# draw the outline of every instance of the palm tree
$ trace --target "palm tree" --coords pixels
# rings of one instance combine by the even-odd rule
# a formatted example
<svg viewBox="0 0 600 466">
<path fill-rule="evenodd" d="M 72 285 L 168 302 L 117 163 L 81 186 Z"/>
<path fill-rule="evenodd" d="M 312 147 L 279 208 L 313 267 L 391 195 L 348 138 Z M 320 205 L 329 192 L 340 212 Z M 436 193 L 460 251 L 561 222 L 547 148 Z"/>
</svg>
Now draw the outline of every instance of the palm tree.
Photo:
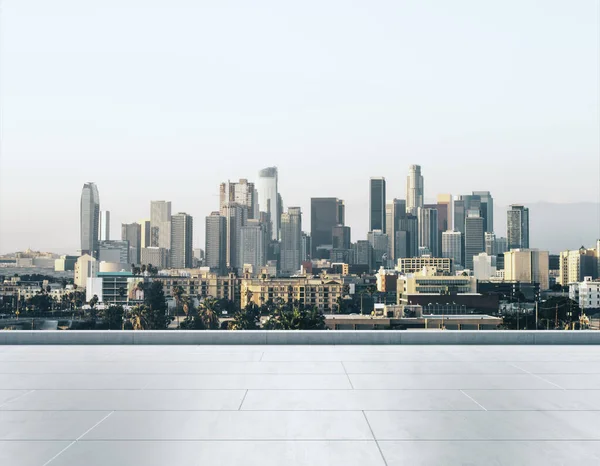
<svg viewBox="0 0 600 466">
<path fill-rule="evenodd" d="M 179 308 L 181 304 L 183 295 L 184 295 L 184 291 L 182 287 L 178 285 L 174 286 L 171 293 L 176 303 L 176 309 L 177 327 L 179 327 Z"/>
<path fill-rule="evenodd" d="M 201 304 L 199 310 L 203 321 L 207 329 L 218 329 L 220 326 L 220 322 L 218 313 L 217 308 L 217 301 L 213 298 L 205 298 Z"/>
</svg>

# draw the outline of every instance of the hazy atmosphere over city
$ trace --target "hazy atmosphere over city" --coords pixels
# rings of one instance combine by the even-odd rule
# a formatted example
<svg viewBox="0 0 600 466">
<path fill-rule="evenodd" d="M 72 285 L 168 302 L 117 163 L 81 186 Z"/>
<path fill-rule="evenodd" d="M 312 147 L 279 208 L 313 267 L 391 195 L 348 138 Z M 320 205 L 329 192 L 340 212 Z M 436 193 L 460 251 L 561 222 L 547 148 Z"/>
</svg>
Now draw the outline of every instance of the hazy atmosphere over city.
<svg viewBox="0 0 600 466">
<path fill-rule="evenodd" d="M 354 239 L 367 237 L 369 176 L 386 176 L 388 198 L 405 198 L 407 166 L 420 163 L 425 181 L 425 201 L 434 200 L 438 193 L 462 194 L 477 190 L 491 191 L 495 199 L 497 232 L 504 235 L 506 205 L 524 203 L 531 208 L 531 237 L 536 246 L 556 251 L 594 243 L 599 229 L 599 3 L 595 0 L 565 0 L 485 2 L 477 1 L 278 2 L 109 0 L 95 3 L 76 0 L 4 0 L 0 21 L 0 253 L 28 249 L 74 252 L 79 248 L 79 204 L 82 184 L 91 180 L 97 184 L 103 208 L 111 211 L 115 238 L 121 224 L 149 217 L 150 199 L 172 200 L 174 212 L 186 212 L 197 218 L 193 244 L 204 247 L 203 218 L 218 208 L 219 182 L 256 177 L 260 168 L 277 165 L 284 206 L 302 206 L 305 229 L 310 227 L 310 197 L 329 196 L 344 199 Z M 565 217 L 576 227 L 560 233 Z M 554 227 L 561 240 L 554 244 L 549 229 Z M 560 208 L 539 203 L 579 203 Z"/>
</svg>

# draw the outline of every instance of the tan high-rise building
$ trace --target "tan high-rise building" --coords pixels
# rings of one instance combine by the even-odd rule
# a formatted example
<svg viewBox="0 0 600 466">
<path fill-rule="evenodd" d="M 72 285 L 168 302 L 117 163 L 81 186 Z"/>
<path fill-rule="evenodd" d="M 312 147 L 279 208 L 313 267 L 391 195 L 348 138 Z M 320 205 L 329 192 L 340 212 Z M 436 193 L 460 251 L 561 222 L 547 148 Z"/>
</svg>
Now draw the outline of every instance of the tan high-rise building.
<svg viewBox="0 0 600 466">
<path fill-rule="evenodd" d="M 582 282 L 586 276 L 594 278 L 598 278 L 598 249 L 587 249 L 583 247 L 577 250 L 565 251 L 561 252 L 559 258 L 560 264 L 559 266 L 560 270 L 557 282 L 564 286 L 574 283 Z"/>
<path fill-rule="evenodd" d="M 548 251 L 540 251 L 536 249 L 515 249 L 504 253 L 504 277 L 505 281 L 516 281 L 528 283 L 539 283 L 541 291 L 549 289 L 549 255 Z"/>
<path fill-rule="evenodd" d="M 441 230 L 444 231 L 453 230 L 453 209 L 452 211 L 453 203 L 453 199 L 451 194 L 438 194 L 437 199 L 437 204 L 441 206 L 446 206 L 446 211 L 447 225 Z"/>
<path fill-rule="evenodd" d="M 147 248 L 151 246 L 151 229 L 150 227 L 151 223 L 150 219 L 143 219 L 138 222 L 141 227 L 141 243 L 140 241 L 141 248 Z"/>
</svg>

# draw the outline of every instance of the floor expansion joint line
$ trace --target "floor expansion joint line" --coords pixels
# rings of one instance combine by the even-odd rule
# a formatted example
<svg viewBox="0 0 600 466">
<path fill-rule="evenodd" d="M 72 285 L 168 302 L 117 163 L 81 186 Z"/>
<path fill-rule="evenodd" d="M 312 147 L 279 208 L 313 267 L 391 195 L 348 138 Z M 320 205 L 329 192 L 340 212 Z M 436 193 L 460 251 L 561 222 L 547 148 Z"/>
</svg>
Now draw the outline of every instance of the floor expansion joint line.
<svg viewBox="0 0 600 466">
<path fill-rule="evenodd" d="M 468 398 L 485 411 L 489 411 L 486 408 L 469 395 L 466 393 L 461 389 L 460 392 Z"/>
<path fill-rule="evenodd" d="M 381 448 L 377 439 L 374 434 L 373 430 L 368 419 L 364 410 L 362 410 L 362 413 L 373 438 L 376 444 L 382 459 L 385 466 L 388 466 L 387 463 L 386 459 Z"/>
<path fill-rule="evenodd" d="M 347 377 L 347 378 L 352 389 L 353 391 L 354 389 L 354 387 L 348 373 L 343 361 L 340 361 L 341 364 Z"/>
<path fill-rule="evenodd" d="M 72 446 L 78 442 L 86 435 L 103 422 L 115 412 L 113 410 L 90 428 L 73 441 L 58 453 L 45 463 L 41 466 L 47 466 Z"/>
<path fill-rule="evenodd" d="M 524 369 L 514 364 L 509 364 L 512 366 L 524 372 L 525 373 L 535 377 L 539 379 L 562 390 L 566 390 L 565 388 L 546 379 L 538 375 Z"/>
<path fill-rule="evenodd" d="M 241 409 L 248 393 L 249 389 L 246 389 L 246 390 L 243 397 L 241 402 L 238 408 L 238 411 L 241 411 Z"/>
<path fill-rule="evenodd" d="M 1 404 L 0 403 L 0 408 L 2 408 L 32 393 L 36 391 L 35 389 L 31 389 L 25 393 L 20 395 Z"/>
</svg>

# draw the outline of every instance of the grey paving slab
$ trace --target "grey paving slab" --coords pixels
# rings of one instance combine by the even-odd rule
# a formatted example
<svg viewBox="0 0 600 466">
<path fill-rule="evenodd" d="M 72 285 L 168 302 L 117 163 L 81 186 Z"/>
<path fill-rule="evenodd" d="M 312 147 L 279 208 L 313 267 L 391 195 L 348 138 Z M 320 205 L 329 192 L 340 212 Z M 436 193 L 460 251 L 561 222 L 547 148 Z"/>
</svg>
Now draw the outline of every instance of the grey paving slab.
<svg viewBox="0 0 600 466">
<path fill-rule="evenodd" d="M 84 440 L 373 440 L 372 434 L 362 412 L 335 412 L 313 411 L 289 412 L 272 411 L 254 412 L 250 411 L 156 412 L 141 411 L 135 412 L 120 411 L 115 413 L 85 436 Z"/>
<path fill-rule="evenodd" d="M 297 362 L 209 361 L 184 362 L 178 361 L 125 361 L 53 362 L 34 362 L 28 361 L 19 363 L 7 362 L 0 362 L 0 374 L 14 373 L 27 374 L 154 374 L 200 373 L 215 374 L 283 374 L 287 373 L 296 374 L 344 374 L 344 369 L 340 362 Z"/>
<path fill-rule="evenodd" d="M 397 412 L 370 411 L 365 412 L 377 440 L 558 440 L 600 440 L 600 412 L 529 411 L 525 412 L 491 411 L 477 411 Z"/>
<path fill-rule="evenodd" d="M 36 389 L 142 389 L 152 380 L 152 376 L 137 374 L 138 375 L 124 374 L 0 374 L 0 389 L 24 389 L 29 390 Z"/>
<path fill-rule="evenodd" d="M 221 465 L 399 465 L 478 464 L 493 465 L 599 464 L 600 418 L 600 346 L 328 346 L 218 345 L 140 346 L 38 346 L 0 346 L 0 465 L 43 465 L 56 455 L 49 466 L 114 465 Z"/>
<path fill-rule="evenodd" d="M 221 375 L 209 374 L 204 375 L 198 374 L 183 375 L 178 373 L 173 375 L 149 376 L 150 380 L 146 388 L 151 389 L 352 389 L 347 375 L 303 374 L 225 374 Z"/>
<path fill-rule="evenodd" d="M 375 441 L 220 441 L 216 442 L 178 441 L 146 442 L 141 441 L 121 442 L 99 441 L 90 442 L 80 441 L 67 450 L 53 462 L 51 466 L 72 466 L 76 465 L 97 466 L 130 466 L 134 465 L 155 466 L 175 465 L 180 466 L 238 466 L 251 465 L 276 466 L 386 466 Z"/>
<path fill-rule="evenodd" d="M 521 374 L 523 371 L 505 362 L 443 362 L 435 361 L 388 362 L 373 361 L 365 362 L 345 361 L 344 366 L 347 372 L 353 374 Z"/>
<path fill-rule="evenodd" d="M 71 441 L 14 441 L 0 440 L 0 464 L 4 466 L 41 466 L 47 463 L 51 459 L 71 444 Z"/>
<path fill-rule="evenodd" d="M 3 411 L 0 416 L 0 440 L 75 440 L 109 414 L 110 412 L 91 411 L 85 412 L 59 411 Z"/>
<path fill-rule="evenodd" d="M 527 410 L 568 411 L 581 411 L 600 410 L 600 390 L 464 390 L 464 392 L 488 410 L 512 411 Z"/>
<path fill-rule="evenodd" d="M 379 441 L 379 445 L 385 457 L 387 466 L 437 466 L 441 465 L 448 466 L 482 465 L 491 466 L 565 466 L 569 465 L 592 466 L 600 464 L 600 442 L 588 441 L 443 441 Z"/>
<path fill-rule="evenodd" d="M 198 410 L 238 410 L 247 390 L 38 390 L 2 406 L 0 410 L 19 410 L 32 411 L 55 410 L 67 410 L 71 411 L 92 410 L 117 411 L 124 410 L 175 411 Z"/>
<path fill-rule="evenodd" d="M 241 410 L 382 410 L 386 411 L 391 410 L 481 410 L 482 408 L 458 390 L 313 390 L 249 390 L 242 405 Z"/>
<path fill-rule="evenodd" d="M 559 388 L 546 381 L 528 374 L 523 373 L 519 374 L 487 374 L 483 375 L 469 374 L 392 374 L 348 374 L 354 389 L 464 389 L 543 389 L 554 390 Z"/>
</svg>

